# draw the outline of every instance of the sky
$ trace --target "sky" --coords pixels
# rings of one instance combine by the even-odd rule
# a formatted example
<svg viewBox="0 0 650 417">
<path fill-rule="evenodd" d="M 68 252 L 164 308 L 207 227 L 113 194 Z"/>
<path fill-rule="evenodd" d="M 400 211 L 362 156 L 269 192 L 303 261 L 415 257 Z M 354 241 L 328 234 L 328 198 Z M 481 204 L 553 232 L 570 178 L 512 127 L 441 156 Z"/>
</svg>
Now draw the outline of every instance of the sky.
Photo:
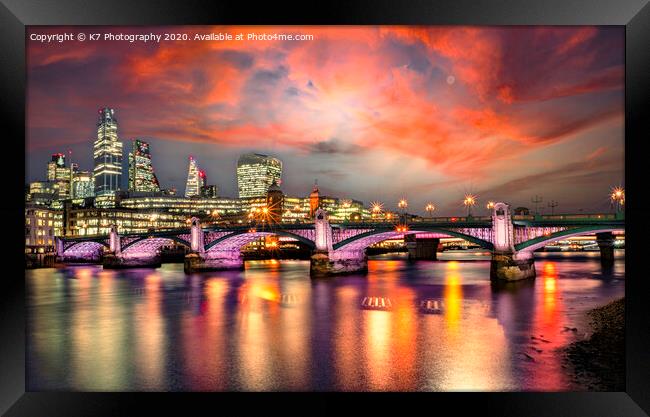
<svg viewBox="0 0 650 417">
<path fill-rule="evenodd" d="M 610 188 L 624 184 L 624 28 L 615 26 L 588 27 L 344 26 L 316 27 L 90 27 L 30 27 L 27 32 L 27 70 L 26 182 L 46 179 L 46 165 L 52 153 L 69 151 L 82 170 L 92 170 L 92 145 L 96 137 L 97 111 L 104 106 L 115 109 L 119 137 L 124 143 L 125 165 L 134 137 L 150 142 L 154 168 L 162 187 L 184 192 L 189 156 L 193 155 L 223 196 L 236 196 L 236 161 L 241 153 L 256 152 L 278 156 L 284 163 L 282 188 L 286 195 L 307 196 L 316 178 L 322 194 L 366 202 L 379 201 L 393 210 L 402 197 L 408 201 L 410 213 L 423 213 L 426 202 L 436 204 L 436 215 L 461 215 L 463 195 L 471 193 L 478 197 L 474 213 L 483 213 L 488 199 L 533 208 L 532 197 L 541 195 L 544 212 L 549 212 L 548 202 L 557 201 L 555 212 L 604 212 L 610 210 Z M 244 40 L 210 41 L 133 41 L 103 40 L 105 33 L 143 34 L 186 33 L 191 38 L 196 34 L 244 34 Z M 102 40 L 42 42 L 30 39 L 32 34 L 99 33 Z M 313 40 L 247 40 L 248 33 L 313 35 Z"/>
</svg>

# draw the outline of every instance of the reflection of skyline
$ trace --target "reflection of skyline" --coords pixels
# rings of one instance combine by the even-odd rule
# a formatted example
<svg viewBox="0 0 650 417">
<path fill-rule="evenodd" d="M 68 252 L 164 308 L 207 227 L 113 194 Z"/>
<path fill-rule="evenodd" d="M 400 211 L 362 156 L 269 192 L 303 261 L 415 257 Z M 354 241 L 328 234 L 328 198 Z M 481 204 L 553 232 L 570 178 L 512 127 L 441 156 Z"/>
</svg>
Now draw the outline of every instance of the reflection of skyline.
<svg viewBox="0 0 650 417">
<path fill-rule="evenodd" d="M 456 197 L 472 191 L 481 199 L 506 200 L 527 206 L 535 193 L 560 202 L 562 211 L 600 211 L 608 208 L 604 190 L 623 181 L 623 29 L 615 27 L 431 27 L 369 27 L 325 28 L 295 27 L 297 31 L 314 34 L 315 41 L 249 43 L 215 42 L 127 44 L 115 42 L 45 44 L 28 42 L 28 181 L 39 179 L 50 153 L 72 149 L 74 160 L 86 169 L 92 167 L 90 147 L 97 108 L 105 105 L 117 109 L 121 140 L 143 138 L 152 144 L 154 166 L 164 186 L 183 189 L 187 154 L 200 155 L 207 173 L 227 195 L 235 196 L 234 167 L 240 153 L 252 151 L 275 154 L 286 162 L 286 193 L 302 195 L 317 177 L 324 193 L 364 200 L 395 201 L 404 195 L 415 208 L 434 198 L 440 214 L 453 213 L 461 207 Z M 194 28 L 198 31 L 266 31 L 270 28 Z M 149 32 L 158 28 L 119 28 L 125 32 Z M 34 27 L 29 31 L 54 30 Z"/>
<path fill-rule="evenodd" d="M 488 281 L 482 281 L 484 262 L 417 263 L 416 268 L 430 269 L 431 275 L 408 276 L 409 267 L 401 260 L 370 261 L 368 278 L 350 277 L 332 281 L 313 282 L 303 278 L 308 265 L 300 262 L 250 262 L 244 272 L 185 276 L 170 269 L 126 272 L 124 277 L 92 267 L 72 268 L 71 278 L 66 278 L 67 296 L 37 305 L 43 313 L 31 315 L 31 326 L 41 334 L 30 349 L 32 360 L 71 369 L 64 383 L 81 390 L 298 390 L 326 389 L 343 390 L 546 390 L 567 389 L 568 383 L 554 350 L 576 337 L 572 332 L 562 332 L 563 326 L 573 326 L 585 294 L 611 297 L 611 284 L 592 279 L 561 279 L 575 268 L 585 271 L 585 263 L 545 260 L 538 263 L 539 277 L 528 286 L 509 291 L 491 289 Z M 62 286 L 37 271 L 30 294 L 40 300 Z M 389 296 L 394 307 L 390 311 L 362 310 L 360 301 L 367 296 Z M 419 300 L 427 298 L 443 299 L 445 311 L 441 314 L 423 314 L 418 310 Z M 64 302 L 69 306 L 70 333 L 66 326 L 59 305 Z M 297 302 L 283 306 L 282 296 L 290 293 Z M 56 334 L 43 338 L 49 328 L 57 329 Z M 535 358 L 527 361 L 522 352 Z"/>
</svg>

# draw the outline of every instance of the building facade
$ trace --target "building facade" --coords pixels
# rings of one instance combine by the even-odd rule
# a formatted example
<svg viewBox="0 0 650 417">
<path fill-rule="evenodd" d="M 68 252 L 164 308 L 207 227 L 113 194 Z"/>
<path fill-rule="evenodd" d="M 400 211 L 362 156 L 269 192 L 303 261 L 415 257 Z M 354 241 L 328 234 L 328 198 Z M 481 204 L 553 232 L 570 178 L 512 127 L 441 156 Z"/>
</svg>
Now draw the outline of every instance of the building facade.
<svg viewBox="0 0 650 417">
<path fill-rule="evenodd" d="M 281 184 L 282 166 L 282 162 L 278 159 L 265 155 L 252 153 L 246 154 L 240 156 L 237 166 L 237 174 L 238 192 L 239 198 L 262 197 L 266 197 L 267 189 L 275 182 L 279 185 Z"/>
<path fill-rule="evenodd" d="M 163 213 L 155 211 L 133 210 L 121 208 L 73 208 L 68 211 L 66 221 L 66 236 L 70 237 L 79 236 L 105 235 L 109 233 L 111 225 L 117 225 L 119 233 L 145 233 L 151 230 L 170 230 L 188 227 L 188 219 L 186 215 L 171 213 Z"/>
<path fill-rule="evenodd" d="M 153 167 L 149 143 L 137 139 L 132 142 L 132 150 L 129 154 L 128 161 L 129 166 L 128 171 L 128 191 L 155 192 L 160 191 L 160 186 Z"/>
<path fill-rule="evenodd" d="M 161 193 L 142 195 L 135 194 L 121 197 L 117 204 L 119 207 L 131 209 L 144 210 L 153 210 L 162 212 L 181 213 L 188 216 L 193 215 L 211 214 L 216 210 L 219 215 L 224 216 L 237 215 L 242 213 L 242 203 L 239 199 L 227 198 L 217 198 L 189 197 L 165 195 Z"/>
<path fill-rule="evenodd" d="M 63 211 L 55 210 L 40 206 L 28 205 L 25 209 L 25 246 L 55 246 L 54 237 L 63 235 Z"/>
<path fill-rule="evenodd" d="M 120 189 L 122 173 L 123 144 L 119 140 L 117 132 L 118 125 L 117 120 L 114 115 L 114 110 L 109 108 L 104 108 L 99 110 L 99 120 L 97 126 L 97 138 L 93 146 L 94 168 L 93 174 L 95 189 L 95 195 L 99 196 L 111 194 Z"/>
</svg>

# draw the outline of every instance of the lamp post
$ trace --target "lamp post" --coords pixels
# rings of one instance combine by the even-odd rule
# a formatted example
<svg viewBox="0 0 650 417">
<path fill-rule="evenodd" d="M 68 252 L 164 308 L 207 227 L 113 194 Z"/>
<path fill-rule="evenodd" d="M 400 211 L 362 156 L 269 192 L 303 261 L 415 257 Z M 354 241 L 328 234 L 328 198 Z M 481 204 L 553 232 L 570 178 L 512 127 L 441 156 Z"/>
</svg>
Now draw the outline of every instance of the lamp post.
<svg viewBox="0 0 650 417">
<path fill-rule="evenodd" d="M 554 209 L 558 206 L 558 203 L 556 201 L 552 200 L 548 203 L 548 207 L 551 208 L 551 215 L 555 214 L 554 213 Z"/>
<path fill-rule="evenodd" d="M 531 199 L 531 202 L 535 204 L 535 215 L 537 215 L 539 214 L 538 209 L 538 204 L 542 202 L 543 202 L 543 198 L 541 196 L 535 195 L 536 196 Z"/>
<path fill-rule="evenodd" d="M 495 202 L 493 201 L 489 201 L 486 205 L 487 210 L 493 210 L 495 206 Z"/>
<path fill-rule="evenodd" d="M 467 210 L 467 216 L 471 218 L 471 209 L 476 203 L 476 196 L 470 194 L 466 195 L 462 203 L 466 206 Z"/>
</svg>

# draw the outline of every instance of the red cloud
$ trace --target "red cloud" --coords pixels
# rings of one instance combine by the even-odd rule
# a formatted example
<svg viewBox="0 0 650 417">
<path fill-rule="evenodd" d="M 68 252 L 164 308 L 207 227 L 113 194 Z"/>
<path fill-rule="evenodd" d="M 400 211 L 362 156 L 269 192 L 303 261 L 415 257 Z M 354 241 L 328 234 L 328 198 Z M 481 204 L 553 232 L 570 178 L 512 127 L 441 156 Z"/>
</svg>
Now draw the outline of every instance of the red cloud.
<svg viewBox="0 0 650 417">
<path fill-rule="evenodd" d="M 383 151 L 387 159 L 399 154 L 426 160 L 430 166 L 456 176 L 476 175 L 501 161 L 568 138 L 624 113 L 621 99 L 607 96 L 594 103 L 565 103 L 588 94 L 601 94 L 623 88 L 623 60 L 606 57 L 599 46 L 600 28 L 365 27 L 217 27 L 181 28 L 182 32 L 277 33 L 313 33 L 314 41 L 285 42 L 281 41 L 169 42 L 154 45 L 104 43 L 81 47 L 77 44 L 62 44 L 53 48 L 29 43 L 30 79 L 34 80 L 35 71 L 75 63 L 96 64 L 100 75 L 77 73 L 88 79 L 68 79 L 65 71 L 30 83 L 29 124 L 31 148 L 53 139 L 34 133 L 34 128 L 69 127 L 68 141 L 85 140 L 92 132 L 93 121 L 70 116 L 90 106 L 110 105 L 118 108 L 122 136 L 149 135 L 172 140 L 211 142 L 233 146 L 251 147 L 271 139 L 284 148 L 305 152 L 311 144 L 337 138 L 353 148 Z M 557 110 L 547 102 L 559 99 L 565 100 Z M 417 71 L 411 63 L 424 62 Z M 131 32 L 152 30 L 128 28 Z M 93 60 L 103 58 L 101 65 Z"/>
</svg>

